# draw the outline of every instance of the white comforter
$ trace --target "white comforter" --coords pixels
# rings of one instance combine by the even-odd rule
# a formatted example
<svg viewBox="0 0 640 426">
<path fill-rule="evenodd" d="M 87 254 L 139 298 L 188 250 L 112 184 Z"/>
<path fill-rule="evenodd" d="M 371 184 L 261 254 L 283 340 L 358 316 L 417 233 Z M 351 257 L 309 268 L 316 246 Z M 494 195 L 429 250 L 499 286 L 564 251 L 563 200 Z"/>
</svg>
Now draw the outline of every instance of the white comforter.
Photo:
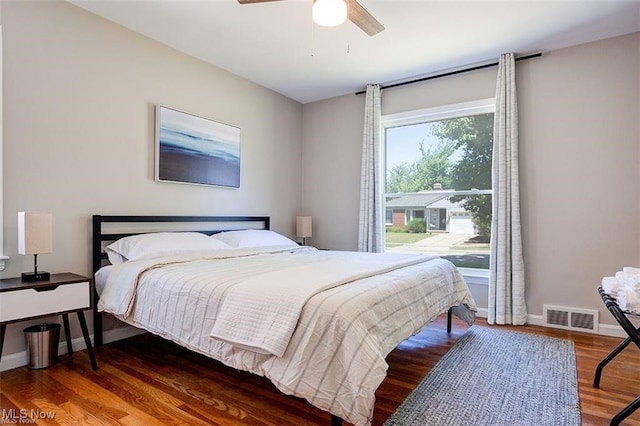
<svg viewBox="0 0 640 426">
<path fill-rule="evenodd" d="M 282 356 L 292 336 L 304 304 L 315 294 L 340 285 L 414 264 L 425 262 L 435 257 L 415 255 L 410 256 L 395 254 L 387 255 L 351 252 L 317 252 L 307 254 L 303 263 L 299 262 L 300 255 L 289 257 L 289 263 L 280 269 L 242 279 L 229 289 L 216 317 L 211 336 L 257 352 Z"/>
<path fill-rule="evenodd" d="M 386 375 L 387 365 L 384 358 L 393 348 L 448 308 L 463 303 L 475 311 L 475 304 L 460 274 L 450 262 L 438 258 L 385 256 L 376 258 L 384 264 L 377 275 L 367 261 L 361 260 L 360 269 L 352 269 L 329 285 L 319 283 L 316 276 L 311 277 L 316 286 L 298 293 L 298 299 L 307 299 L 298 313 L 296 323 L 281 356 L 249 350 L 210 336 L 225 304 L 235 287 L 242 288 L 247 281 L 266 289 L 270 281 L 257 284 L 258 277 L 282 277 L 288 274 L 277 271 L 289 270 L 297 280 L 296 286 L 305 287 L 308 280 L 301 281 L 303 264 L 310 264 L 309 269 L 318 270 L 323 262 L 326 266 L 344 264 L 343 258 L 359 258 L 352 253 L 319 251 L 301 248 L 296 250 L 276 248 L 271 250 L 196 256 L 192 258 L 164 258 L 153 261 L 129 262 L 112 268 L 100 300 L 99 309 L 111 313 L 131 324 L 173 340 L 190 349 L 213 357 L 232 367 L 268 377 L 282 392 L 305 398 L 314 405 L 358 425 L 371 423 L 376 390 Z M 382 262 L 383 257 L 393 260 Z"/>
</svg>

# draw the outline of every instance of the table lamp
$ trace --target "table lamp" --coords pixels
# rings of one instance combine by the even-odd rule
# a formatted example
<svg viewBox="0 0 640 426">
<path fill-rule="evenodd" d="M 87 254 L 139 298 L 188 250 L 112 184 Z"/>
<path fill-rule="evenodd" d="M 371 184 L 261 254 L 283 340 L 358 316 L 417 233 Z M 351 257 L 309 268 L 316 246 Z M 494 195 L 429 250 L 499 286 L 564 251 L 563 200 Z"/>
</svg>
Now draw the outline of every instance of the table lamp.
<svg viewBox="0 0 640 426">
<path fill-rule="evenodd" d="M 18 212 L 18 253 L 24 255 L 34 254 L 34 271 L 22 273 L 22 281 L 28 282 L 39 281 L 47 281 L 50 277 L 50 273 L 45 271 L 38 271 L 37 262 L 37 254 L 52 253 L 52 213 Z"/>
<path fill-rule="evenodd" d="M 296 216 L 296 235 L 298 238 L 302 238 L 302 245 L 305 245 L 305 239 L 312 236 L 312 216 Z"/>
</svg>

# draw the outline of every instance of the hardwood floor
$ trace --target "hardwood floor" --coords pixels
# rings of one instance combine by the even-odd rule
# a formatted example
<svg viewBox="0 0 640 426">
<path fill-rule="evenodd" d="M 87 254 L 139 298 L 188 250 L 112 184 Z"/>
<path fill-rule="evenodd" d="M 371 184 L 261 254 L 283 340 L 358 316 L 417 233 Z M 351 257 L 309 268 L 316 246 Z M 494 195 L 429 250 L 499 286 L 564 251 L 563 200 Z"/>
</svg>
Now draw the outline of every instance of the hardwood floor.
<svg viewBox="0 0 640 426">
<path fill-rule="evenodd" d="M 92 372 L 86 352 L 61 357 L 57 365 L 41 370 L 29 370 L 24 367 L 0 373 L 0 405 L 4 417 L 0 424 L 13 422 L 22 414 L 27 421 L 37 414 L 41 417 L 54 413 L 54 419 L 39 419 L 36 423 L 44 425 L 101 424 L 144 425 L 329 425 L 330 416 L 303 400 L 281 394 L 267 379 L 234 370 L 151 335 L 143 335 L 99 347 L 95 352 L 100 369 Z M 510 328 L 537 334 L 571 339 L 575 342 L 582 418 L 583 425 L 608 425 L 611 417 L 640 394 L 640 350 L 633 344 L 604 369 L 600 390 L 593 388 L 592 383 L 596 366 L 622 339 L 532 326 Z M 417 335 L 404 342 L 388 356 L 389 374 L 377 392 L 373 425 L 381 425 L 427 373 L 467 329 L 466 323 L 455 321 L 453 333 L 447 335 L 445 317 L 441 317 Z M 640 426 L 640 412 L 636 412 L 623 424 Z M 480 318 L 475 324 L 486 327 L 486 322 Z"/>
</svg>

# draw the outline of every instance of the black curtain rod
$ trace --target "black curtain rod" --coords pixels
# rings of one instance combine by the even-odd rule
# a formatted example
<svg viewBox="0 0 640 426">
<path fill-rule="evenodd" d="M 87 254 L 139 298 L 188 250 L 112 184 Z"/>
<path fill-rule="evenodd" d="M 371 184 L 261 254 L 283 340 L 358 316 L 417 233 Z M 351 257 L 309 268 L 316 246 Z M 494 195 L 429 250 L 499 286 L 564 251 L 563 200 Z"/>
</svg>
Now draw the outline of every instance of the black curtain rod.
<svg viewBox="0 0 640 426">
<path fill-rule="evenodd" d="M 499 65 L 496 61 L 495 63 L 491 63 L 472 67 L 426 77 L 403 82 L 388 85 L 379 87 L 382 89 L 385 89 L 397 87 L 416 83 L 438 78 L 474 71 L 491 67 Z M 542 52 L 529 55 L 525 56 L 516 58 L 515 61 L 525 60 L 542 56 Z M 357 95 L 365 94 L 367 90 L 363 90 L 355 93 Z"/>
</svg>

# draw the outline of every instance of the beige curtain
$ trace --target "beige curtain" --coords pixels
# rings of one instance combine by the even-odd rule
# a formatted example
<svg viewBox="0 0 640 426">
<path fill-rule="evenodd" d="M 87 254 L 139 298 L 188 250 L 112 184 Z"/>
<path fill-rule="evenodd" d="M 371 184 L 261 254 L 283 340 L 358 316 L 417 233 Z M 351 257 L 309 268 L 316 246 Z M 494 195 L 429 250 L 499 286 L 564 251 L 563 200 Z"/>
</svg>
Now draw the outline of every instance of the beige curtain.
<svg viewBox="0 0 640 426">
<path fill-rule="evenodd" d="M 524 265 L 522 251 L 519 197 L 518 147 L 518 121 L 514 55 L 510 53 L 501 55 L 499 63 L 496 94 L 492 175 L 493 195 L 490 268 L 488 318 L 489 324 L 508 324 L 521 325 L 526 323 L 527 317 L 525 298 Z"/>
<path fill-rule="evenodd" d="M 381 178 L 380 140 L 381 122 L 381 90 L 379 85 L 368 85 L 366 93 L 361 174 L 358 251 L 373 252 L 382 252 L 383 248 L 382 217 L 383 212 Z"/>
</svg>

